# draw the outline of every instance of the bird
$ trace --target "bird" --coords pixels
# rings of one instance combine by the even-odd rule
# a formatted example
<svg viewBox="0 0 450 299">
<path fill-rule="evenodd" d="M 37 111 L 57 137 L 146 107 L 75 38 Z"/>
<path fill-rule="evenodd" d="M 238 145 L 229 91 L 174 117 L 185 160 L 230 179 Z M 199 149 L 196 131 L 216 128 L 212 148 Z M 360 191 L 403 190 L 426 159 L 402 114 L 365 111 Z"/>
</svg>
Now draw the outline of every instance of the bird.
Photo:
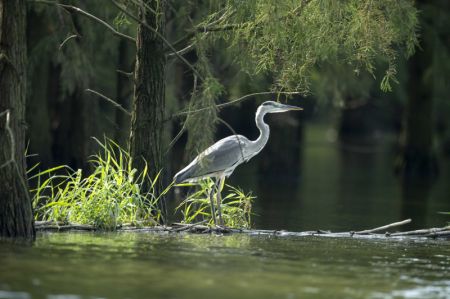
<svg viewBox="0 0 450 299">
<path fill-rule="evenodd" d="M 177 173 L 176 173 L 173 179 L 175 185 L 185 182 L 195 182 L 207 178 L 213 179 L 214 184 L 209 193 L 209 198 L 211 205 L 211 211 L 214 223 L 217 227 L 217 222 L 213 196 L 213 189 L 217 190 L 216 196 L 219 221 L 219 227 L 224 225 L 221 212 L 221 193 L 224 184 L 225 178 L 230 176 L 236 168 L 241 164 L 248 161 L 262 150 L 268 141 L 270 133 L 270 128 L 264 121 L 264 116 L 269 113 L 279 113 L 294 110 L 303 110 L 303 108 L 279 103 L 274 101 L 266 101 L 257 108 L 255 119 L 256 125 L 260 132 L 259 137 L 255 140 L 250 140 L 242 135 L 232 135 L 218 141 L 195 157 L 191 163 Z"/>
</svg>

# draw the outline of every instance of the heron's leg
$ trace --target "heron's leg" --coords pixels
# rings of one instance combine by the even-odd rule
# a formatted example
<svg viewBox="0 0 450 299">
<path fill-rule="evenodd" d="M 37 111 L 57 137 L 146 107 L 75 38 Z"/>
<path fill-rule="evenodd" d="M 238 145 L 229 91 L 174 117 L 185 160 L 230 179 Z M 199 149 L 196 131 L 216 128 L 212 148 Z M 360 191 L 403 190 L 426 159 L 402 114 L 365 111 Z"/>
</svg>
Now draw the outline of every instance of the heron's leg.
<svg viewBox="0 0 450 299">
<path fill-rule="evenodd" d="M 214 199 L 213 201 L 214 190 L 216 186 L 216 182 L 212 179 L 214 183 L 210 190 L 209 191 L 209 196 L 211 207 L 211 215 L 213 219 L 215 225 L 217 226 L 217 223 L 215 214 Z"/>
<path fill-rule="evenodd" d="M 217 199 L 217 205 L 219 221 L 219 225 L 223 226 L 224 224 L 221 211 L 221 205 L 222 201 L 221 192 L 224 186 L 225 177 L 223 175 L 218 181 L 217 196 L 216 201 Z"/>
</svg>

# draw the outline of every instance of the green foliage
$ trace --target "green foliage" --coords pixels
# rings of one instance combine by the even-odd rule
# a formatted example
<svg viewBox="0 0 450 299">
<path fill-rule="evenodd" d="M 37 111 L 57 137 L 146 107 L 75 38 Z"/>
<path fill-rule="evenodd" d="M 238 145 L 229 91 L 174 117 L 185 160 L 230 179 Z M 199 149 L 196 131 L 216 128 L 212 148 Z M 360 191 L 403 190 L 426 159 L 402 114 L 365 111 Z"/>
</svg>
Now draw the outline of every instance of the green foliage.
<svg viewBox="0 0 450 299">
<path fill-rule="evenodd" d="M 232 30 L 218 30 L 219 34 L 209 34 L 210 38 L 222 38 L 229 42 L 238 62 L 250 73 L 272 73 L 276 79 L 274 87 L 279 90 L 290 89 L 306 92 L 310 91 L 310 79 L 314 70 L 327 63 L 347 65 L 351 66 L 357 73 L 364 70 L 374 75 L 376 60 L 380 58 L 388 63 L 381 84 L 382 89 L 389 90 L 396 74 L 396 58 L 401 54 L 408 56 L 412 55 L 417 44 L 417 11 L 410 0 L 382 0 L 378 1 L 366 0 L 331 1 L 325 0 L 250 0 L 246 1 L 230 0 L 218 2 L 211 13 L 211 17 L 200 25 L 206 27 L 213 23 L 215 28 L 232 28 Z"/>
<path fill-rule="evenodd" d="M 222 212 L 222 216 L 225 226 L 241 228 L 251 228 L 252 202 L 256 197 L 249 193 L 245 193 L 239 188 L 227 185 L 228 193 L 223 199 L 221 206 Z M 188 224 L 196 223 L 202 221 L 206 221 L 210 226 L 214 223 L 211 212 L 210 200 L 208 197 L 211 189 L 214 185 L 214 182 L 210 179 L 205 179 L 196 184 L 189 183 L 181 185 L 186 186 L 197 186 L 199 190 L 186 198 L 175 210 L 181 210 L 183 217 L 182 222 Z M 216 198 L 214 194 L 214 202 L 216 202 Z"/>
<path fill-rule="evenodd" d="M 132 160 L 127 152 L 114 142 L 108 139 L 103 143 L 95 139 L 101 147 L 101 152 L 91 157 L 90 162 L 94 170 L 90 175 L 84 176 L 81 170 L 74 171 L 67 166 L 60 166 L 40 172 L 31 176 L 29 180 L 37 180 L 37 188 L 31 191 L 33 198 L 33 205 L 36 219 L 93 225 L 98 228 L 112 230 L 124 223 L 131 223 L 135 225 L 157 225 L 161 220 L 161 211 L 158 205 L 160 198 L 168 192 L 170 186 L 156 198 L 152 191 L 155 184 L 158 180 L 158 176 L 152 180 L 148 176 L 146 167 L 141 174 L 132 168 Z M 144 184 L 151 186 L 150 191 L 145 193 L 141 190 Z"/>
<path fill-rule="evenodd" d="M 188 141 L 185 149 L 191 158 L 195 156 L 209 145 L 213 143 L 215 132 L 215 125 L 217 121 L 218 113 L 216 106 L 216 102 L 223 93 L 224 91 L 223 87 L 213 73 L 207 57 L 207 49 L 202 39 L 199 36 L 196 40 L 197 47 L 196 48 L 198 59 L 196 66 L 199 72 L 203 77 L 200 87 L 194 86 L 193 94 L 190 101 L 189 108 L 191 111 L 206 107 L 210 107 L 210 108 L 200 113 L 189 114 L 185 124 L 188 132 Z"/>
</svg>

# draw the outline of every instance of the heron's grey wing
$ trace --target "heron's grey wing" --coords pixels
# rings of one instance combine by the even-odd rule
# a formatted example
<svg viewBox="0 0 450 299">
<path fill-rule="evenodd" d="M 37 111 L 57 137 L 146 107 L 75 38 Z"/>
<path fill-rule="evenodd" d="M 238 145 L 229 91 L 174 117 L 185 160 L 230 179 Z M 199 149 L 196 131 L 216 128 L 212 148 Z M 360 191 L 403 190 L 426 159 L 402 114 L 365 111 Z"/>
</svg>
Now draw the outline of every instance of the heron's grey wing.
<svg viewBox="0 0 450 299">
<path fill-rule="evenodd" d="M 250 141 L 245 137 L 241 135 L 232 135 L 217 142 L 198 155 L 189 165 L 175 175 L 175 181 L 179 182 L 202 177 L 211 176 L 216 173 L 224 172 L 228 169 L 233 168 L 245 160 L 245 147 Z"/>
</svg>

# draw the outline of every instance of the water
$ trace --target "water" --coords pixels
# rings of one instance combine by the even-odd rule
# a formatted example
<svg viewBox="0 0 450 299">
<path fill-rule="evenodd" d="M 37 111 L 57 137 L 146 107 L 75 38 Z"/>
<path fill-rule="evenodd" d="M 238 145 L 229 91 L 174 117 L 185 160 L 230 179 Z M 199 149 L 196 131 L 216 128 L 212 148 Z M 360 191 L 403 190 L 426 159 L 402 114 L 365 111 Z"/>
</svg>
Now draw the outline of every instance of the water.
<svg viewBox="0 0 450 299">
<path fill-rule="evenodd" d="M 285 298 L 372 298 L 450 298 L 450 247 L 448 241 L 422 240 L 395 240 L 303 237 L 299 238 L 235 235 L 231 236 L 135 233 L 40 233 L 33 247 L 0 242 L 0 298 L 47 298 L 51 299 L 106 298 Z M 232 183 L 253 191 L 258 197 L 255 203 L 255 225 L 260 228 L 300 231 L 318 229 L 345 231 L 369 228 L 409 218 L 414 220 L 409 229 L 446 225 L 449 216 L 436 213 L 440 211 L 450 211 L 450 163 L 442 163 L 440 177 L 432 184 L 401 184 L 392 174 L 393 156 L 391 149 L 392 140 L 367 149 L 348 149 L 328 140 L 330 135 L 327 128 L 309 127 L 303 148 L 299 177 L 290 178 L 278 173 L 271 177 L 258 178 L 256 168 L 264 157 L 260 154 L 247 164 L 240 166 L 232 177 Z"/>
<path fill-rule="evenodd" d="M 271 176 L 262 178 L 257 175 L 258 164 L 265 159 L 277 159 L 277 156 L 267 157 L 262 153 L 249 162 L 238 167 L 230 180 L 232 184 L 240 186 L 245 190 L 252 190 L 258 197 L 254 204 L 257 215 L 254 219 L 258 228 L 298 231 L 322 229 L 337 231 L 357 230 L 375 227 L 405 219 L 412 218 L 412 223 L 403 229 L 418 229 L 426 227 L 439 227 L 445 225 L 450 219 L 450 215 L 442 215 L 437 212 L 450 211 L 450 161 L 440 156 L 440 173 L 437 179 L 429 183 L 422 179 L 403 184 L 394 174 L 394 168 L 396 136 L 381 135 L 376 142 L 364 145 L 339 144 L 332 136 L 336 134 L 328 124 L 316 124 L 308 126 L 304 139 L 299 167 L 300 176 L 295 178 L 285 176 L 282 172 L 275 173 Z M 274 155 L 283 155 L 283 149 Z"/>
<path fill-rule="evenodd" d="M 446 241 L 414 240 L 404 241 L 388 240 L 360 240 L 345 238 L 328 238 L 308 237 L 302 238 L 262 237 L 243 235 L 220 236 L 188 235 L 180 234 L 164 235 L 149 233 L 47 233 L 39 235 L 34 246 L 29 247 L 11 244 L 0 244 L 0 298 L 203 298 L 422 298 L 450 298 L 450 248 Z"/>
</svg>

